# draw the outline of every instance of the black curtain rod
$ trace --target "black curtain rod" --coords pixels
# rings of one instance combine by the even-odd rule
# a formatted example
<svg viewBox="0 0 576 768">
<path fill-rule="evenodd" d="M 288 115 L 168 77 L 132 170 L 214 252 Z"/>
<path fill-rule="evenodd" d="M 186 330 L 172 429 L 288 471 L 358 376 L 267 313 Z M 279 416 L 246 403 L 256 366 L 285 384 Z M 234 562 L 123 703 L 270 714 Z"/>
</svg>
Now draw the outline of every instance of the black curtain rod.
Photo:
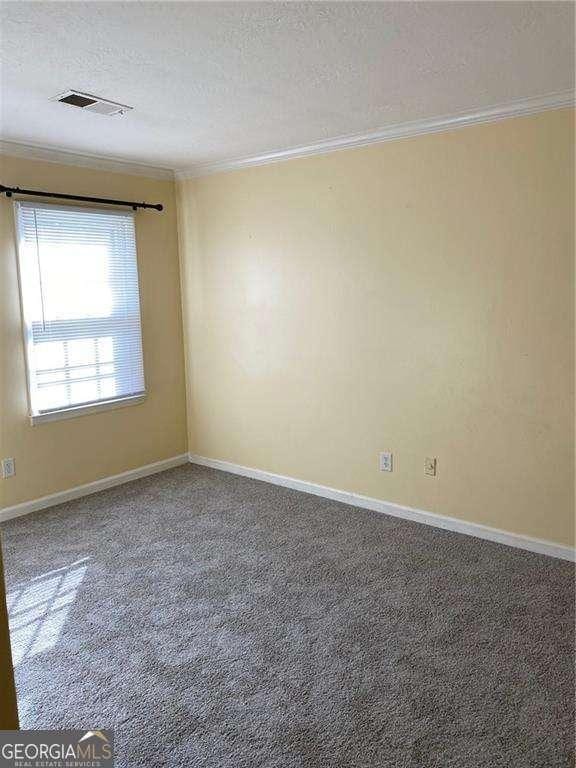
<svg viewBox="0 0 576 768">
<path fill-rule="evenodd" d="M 163 204 L 151 204 L 143 202 L 135 202 L 102 198 L 63 194 L 32 190 L 23 189 L 16 187 L 8 187 L 0 184 L 0 194 L 5 193 L 7 197 L 11 197 L 13 194 L 17 194 L 70 200 L 124 206 L 131 207 L 134 211 L 140 208 L 145 209 L 154 209 L 159 211 L 163 210 Z"/>
</svg>

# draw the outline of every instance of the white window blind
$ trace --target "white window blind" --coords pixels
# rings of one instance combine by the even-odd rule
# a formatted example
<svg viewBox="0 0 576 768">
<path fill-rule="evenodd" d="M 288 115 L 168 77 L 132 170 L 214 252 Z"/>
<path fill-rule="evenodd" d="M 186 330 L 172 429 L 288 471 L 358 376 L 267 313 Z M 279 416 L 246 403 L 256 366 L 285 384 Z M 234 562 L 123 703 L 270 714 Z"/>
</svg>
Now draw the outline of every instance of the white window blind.
<svg viewBox="0 0 576 768">
<path fill-rule="evenodd" d="M 145 394 L 134 217 L 131 212 L 62 206 L 29 202 L 16 202 L 20 275 L 26 336 L 31 412 L 35 416 L 141 396 Z"/>
</svg>

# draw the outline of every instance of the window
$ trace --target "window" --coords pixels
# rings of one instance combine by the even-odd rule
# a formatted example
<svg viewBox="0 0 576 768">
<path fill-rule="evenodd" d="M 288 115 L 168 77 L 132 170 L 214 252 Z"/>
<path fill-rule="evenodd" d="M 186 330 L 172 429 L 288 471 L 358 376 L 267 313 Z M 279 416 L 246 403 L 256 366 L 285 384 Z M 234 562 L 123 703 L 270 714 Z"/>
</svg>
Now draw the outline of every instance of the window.
<svg viewBox="0 0 576 768">
<path fill-rule="evenodd" d="M 16 204 L 20 277 L 26 338 L 30 402 L 32 422 L 74 415 L 87 409 L 123 404 L 141 399 L 145 393 L 143 366 L 134 216 L 132 212 L 60 206 L 21 201 Z"/>
</svg>

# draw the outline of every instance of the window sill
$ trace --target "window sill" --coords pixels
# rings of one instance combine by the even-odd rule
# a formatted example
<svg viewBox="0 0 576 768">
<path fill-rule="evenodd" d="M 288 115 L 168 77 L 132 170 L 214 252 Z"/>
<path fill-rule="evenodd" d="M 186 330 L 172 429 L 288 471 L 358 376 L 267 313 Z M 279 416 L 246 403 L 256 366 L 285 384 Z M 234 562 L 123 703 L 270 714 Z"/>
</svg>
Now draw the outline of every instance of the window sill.
<svg viewBox="0 0 576 768">
<path fill-rule="evenodd" d="M 123 398 L 99 403 L 62 409 L 34 415 L 30 415 L 30 424 L 35 425 L 47 422 L 69 419 L 109 410 L 140 404 L 146 399 L 146 394 Z"/>
</svg>

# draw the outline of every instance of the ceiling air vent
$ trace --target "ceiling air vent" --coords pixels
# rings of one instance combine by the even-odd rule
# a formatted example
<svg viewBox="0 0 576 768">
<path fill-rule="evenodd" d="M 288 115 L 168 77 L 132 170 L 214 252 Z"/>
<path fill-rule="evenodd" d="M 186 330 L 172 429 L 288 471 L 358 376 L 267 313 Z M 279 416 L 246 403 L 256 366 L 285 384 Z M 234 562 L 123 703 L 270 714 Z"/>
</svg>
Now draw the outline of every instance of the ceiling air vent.
<svg viewBox="0 0 576 768">
<path fill-rule="evenodd" d="M 132 107 L 107 100 L 90 94 L 69 90 L 58 95 L 51 100 L 79 108 L 85 111 L 95 112 L 99 114 L 111 116 L 114 115 L 120 115 L 133 109 Z"/>
</svg>

